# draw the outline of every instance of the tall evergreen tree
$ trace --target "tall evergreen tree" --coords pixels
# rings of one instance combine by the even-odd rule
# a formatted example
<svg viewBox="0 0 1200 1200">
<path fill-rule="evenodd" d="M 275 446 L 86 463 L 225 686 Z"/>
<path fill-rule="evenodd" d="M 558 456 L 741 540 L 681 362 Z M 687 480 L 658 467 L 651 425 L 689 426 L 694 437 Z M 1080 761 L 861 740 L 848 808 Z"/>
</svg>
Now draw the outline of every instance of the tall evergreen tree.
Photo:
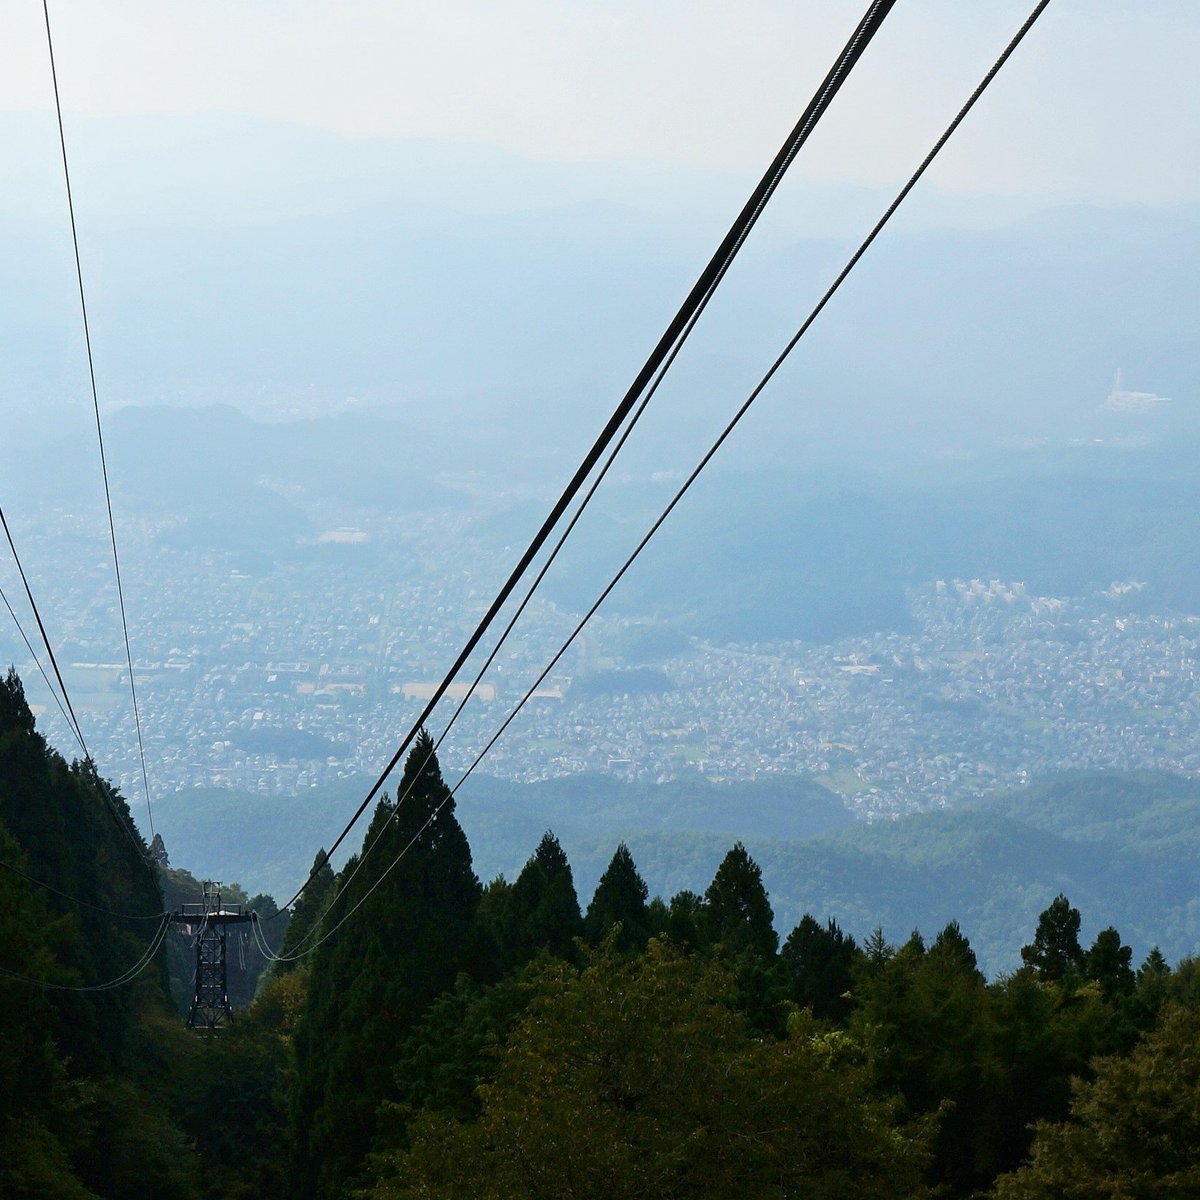
<svg viewBox="0 0 1200 1200">
<path fill-rule="evenodd" d="M 709 944 L 705 931 L 703 917 L 704 903 L 703 898 L 693 891 L 685 889 L 672 897 L 668 906 L 665 924 L 666 935 L 679 945 L 695 949 L 708 948 Z"/>
<path fill-rule="evenodd" d="M 983 977 L 978 968 L 977 957 L 967 938 L 963 933 L 958 921 L 950 921 L 938 934 L 929 952 L 931 957 L 944 963 L 947 968 L 955 969 L 966 974 L 974 974 L 982 981 Z"/>
<path fill-rule="evenodd" d="M 896 955 L 896 947 L 888 942 L 880 926 L 876 926 L 866 937 L 863 944 L 863 965 L 864 973 L 869 974 L 877 973 Z"/>
<path fill-rule="evenodd" d="M 899 1093 L 912 1113 L 938 1114 L 934 1173 L 946 1196 L 967 1196 L 994 1176 L 1000 1091 L 994 1057 L 990 998 L 970 945 L 953 922 L 940 933 L 928 949 L 916 930 L 899 950 L 862 978 L 849 1028 L 868 1045 L 877 1083 L 884 1094 Z"/>
<path fill-rule="evenodd" d="M 1092 1082 L 1076 1081 L 1070 1119 L 1059 1124 L 1039 1123 L 1030 1161 L 1014 1174 L 1000 1178 L 992 1195 L 998 1200 L 1179 1200 L 1200 1195 L 1200 1007 L 1171 1007 L 1166 1010 L 1162 1023 L 1130 1055 L 1099 1059 Z"/>
<path fill-rule="evenodd" d="M 786 981 L 776 958 L 778 938 L 773 926 L 773 913 L 762 880 L 760 869 L 739 841 L 726 855 L 705 895 L 701 919 L 709 943 L 717 948 L 736 979 L 739 1007 L 757 1033 L 783 1036 L 786 1024 Z"/>
<path fill-rule="evenodd" d="M 274 965 L 273 974 L 281 975 L 308 964 L 309 959 L 304 958 L 287 962 L 287 956 L 300 952 L 318 937 L 322 919 L 334 895 L 336 883 L 334 874 L 325 850 L 321 849 L 317 854 L 310 872 L 311 880 L 296 902 L 282 942 L 281 960 Z"/>
<path fill-rule="evenodd" d="M 187 1142 L 159 1101 L 159 1077 L 172 1035 L 185 1036 L 170 1016 L 163 958 L 124 985 L 99 992 L 46 991 L 16 979 L 0 978 L 0 1195 L 7 1200 L 90 1200 L 98 1196 L 136 1196 L 150 1200 L 199 1200 L 195 1159 Z M 19 679 L 12 670 L 0 682 L 0 860 L 16 869 L 0 871 L 0 968 L 39 980 L 82 988 L 113 979 L 140 960 L 154 936 L 164 901 L 122 797 L 99 778 L 91 763 L 68 764 L 37 731 Z M 93 908 L 29 883 L 19 872 L 102 907 Z M 148 918 L 137 922 L 114 916 L 103 908 Z"/>
<path fill-rule="evenodd" d="M 632 856 L 626 844 L 621 842 L 598 884 L 585 918 L 585 937 L 596 947 L 615 926 L 621 926 L 615 946 L 621 950 L 642 949 L 649 935 L 647 912 L 648 887 L 638 872 Z"/>
<path fill-rule="evenodd" d="M 147 860 L 148 849 L 138 834 L 123 797 L 100 778 L 91 762 L 69 764 L 38 733 L 19 676 L 11 669 L 0 682 L 0 819 L 23 849 L 31 875 L 73 896 L 94 897 L 106 907 L 146 917 L 163 911 L 163 896 Z M 98 1073 L 113 1067 L 125 1053 L 134 1018 L 133 1008 L 117 990 L 92 994 L 56 993 L 51 1002 L 59 1015 L 61 1048 L 81 1073 Z M 94 984 L 120 975 L 143 952 L 150 937 L 143 923 L 117 925 L 104 913 L 55 899 L 50 907 L 62 915 L 59 955 L 77 973 L 73 983 Z M 158 960 L 161 969 L 150 972 L 156 985 L 166 992 L 165 952 Z"/>
<path fill-rule="evenodd" d="M 570 864 L 557 838 L 547 830 L 513 885 L 508 899 L 511 923 L 520 961 L 544 950 L 561 958 L 574 955 L 574 940 L 583 933 L 582 918 Z"/>
<path fill-rule="evenodd" d="M 1071 906 L 1065 895 L 1059 894 L 1040 916 L 1032 943 L 1021 948 L 1021 956 L 1025 965 L 1033 969 L 1038 976 L 1046 980 L 1057 982 L 1077 973 L 1082 969 L 1084 956 L 1079 940 L 1081 917 L 1079 910 Z"/>
<path fill-rule="evenodd" d="M 1100 984 L 1102 992 L 1107 1000 L 1132 993 L 1136 985 L 1136 976 L 1132 966 L 1132 949 L 1122 944 L 1119 932 L 1111 926 L 1100 932 L 1084 957 L 1084 969 L 1087 976 Z"/>
<path fill-rule="evenodd" d="M 472 870 L 470 851 L 427 734 L 422 731 L 407 758 L 396 806 L 385 797 L 378 805 L 363 844 L 374 847 L 356 874 L 359 858 L 352 858 L 338 879 L 348 884 L 326 919 L 326 932 L 359 904 L 358 910 L 313 953 L 308 999 L 296 1032 L 297 1088 L 294 1109 L 300 1190 L 327 1200 L 342 1196 L 360 1171 L 371 1144 L 381 1103 L 395 1096 L 394 1070 L 399 1045 L 436 997 L 451 986 L 459 972 L 471 969 L 476 945 L 475 919 L 481 888 Z"/>
<path fill-rule="evenodd" d="M 780 954 L 790 999 L 802 1007 L 810 1008 L 816 1017 L 843 1022 L 848 1015 L 852 1002 L 849 997 L 853 984 L 856 967 L 862 956 L 853 938 L 844 933 L 831 917 L 823 927 L 810 915 L 805 914 L 785 942 Z"/>
<path fill-rule="evenodd" d="M 705 894 L 705 919 L 713 940 L 722 944 L 731 952 L 752 951 L 766 958 L 774 958 L 778 945 L 778 936 L 773 926 L 773 911 L 763 884 L 761 871 L 740 841 L 726 854 Z"/>
</svg>

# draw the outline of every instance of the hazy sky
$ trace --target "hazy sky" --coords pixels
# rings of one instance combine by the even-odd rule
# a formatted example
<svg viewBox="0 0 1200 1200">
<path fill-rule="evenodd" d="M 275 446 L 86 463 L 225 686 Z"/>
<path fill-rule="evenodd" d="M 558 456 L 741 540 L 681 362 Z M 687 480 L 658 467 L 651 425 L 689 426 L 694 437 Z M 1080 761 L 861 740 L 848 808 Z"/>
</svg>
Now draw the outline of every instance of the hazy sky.
<svg viewBox="0 0 1200 1200">
<path fill-rule="evenodd" d="M 741 171 L 758 166 L 773 152 L 865 7 L 864 0 L 408 0 L 250 0 L 51 0 L 64 102 L 70 114 L 190 114 L 216 111 L 287 120 L 355 136 L 395 136 L 479 142 L 537 159 L 560 161 L 631 159 Z M 1200 3 L 1190 0 L 1056 0 L 938 170 L 937 185 L 954 192 L 1016 194 L 1055 200 L 1159 203 L 1200 202 L 1200 90 L 1194 80 L 1200 37 Z M 901 0 L 799 167 L 809 178 L 886 185 L 906 174 L 1026 15 L 1032 0 Z M 41 6 L 36 0 L 7 0 L 0 52 L 0 112 L 44 109 L 51 103 Z"/>
</svg>

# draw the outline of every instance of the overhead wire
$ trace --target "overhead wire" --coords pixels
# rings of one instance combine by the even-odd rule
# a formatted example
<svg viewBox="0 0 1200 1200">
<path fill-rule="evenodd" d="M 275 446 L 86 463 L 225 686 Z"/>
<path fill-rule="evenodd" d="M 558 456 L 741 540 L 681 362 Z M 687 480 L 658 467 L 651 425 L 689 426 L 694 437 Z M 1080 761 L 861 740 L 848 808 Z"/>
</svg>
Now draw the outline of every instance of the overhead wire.
<svg viewBox="0 0 1200 1200">
<path fill-rule="evenodd" d="M 351 883 L 411 792 L 416 780 L 435 756 L 508 639 L 638 423 L 707 307 L 773 191 L 825 110 L 827 96 L 831 97 L 834 75 L 832 70 L 791 136 L 791 147 L 782 170 L 774 170 L 772 187 L 761 199 L 749 224 L 742 230 L 701 300 L 610 451 L 508 622 L 405 791 L 398 796 L 391 812 L 370 843 L 365 846 L 348 878 L 342 882 L 326 909 L 331 910 Z M 294 898 L 264 920 L 272 920 L 294 902 Z M 321 922 L 315 922 L 299 946 L 314 935 Z"/>
<path fill-rule="evenodd" d="M 5 978 L 39 987 L 45 990 L 61 991 L 75 993 L 92 993 L 110 990 L 130 982 L 138 976 L 152 960 L 165 939 L 170 923 L 170 914 L 163 914 L 160 925 L 151 942 L 134 965 L 117 977 L 100 984 L 88 985 L 70 985 L 39 979 L 5 968 L 0 968 L 0 978 Z"/>
<path fill-rule="evenodd" d="M 104 439 L 101 418 L 87 306 L 59 88 L 57 76 L 48 0 L 43 0 L 46 33 L 71 231 L 91 391 L 105 497 L 121 624 L 125 648 L 141 773 L 151 836 L 155 833 L 139 705 L 131 649 Z"/>
<path fill-rule="evenodd" d="M 745 400 L 599 595 L 552 658 L 462 776 L 449 795 L 454 795 L 523 708 L 624 576 L 735 429 L 910 193 L 1051 1 L 1041 0 L 1021 27 L 848 261 Z"/>
<path fill-rule="evenodd" d="M 77 731 L 68 716 L 63 701 L 51 683 L 46 671 L 4 589 L 0 586 L 0 596 L 49 692 L 63 717 L 65 723 L 86 757 L 87 751 Z"/>
<path fill-rule="evenodd" d="M 0 523 L 17 567 L 28 601 L 36 622 L 45 648 L 69 715 L 69 723 L 86 759 L 90 756 L 79 722 L 76 715 L 52 645 L 40 612 L 2 507 L 0 505 Z"/>
<path fill-rule="evenodd" d="M 94 364 L 58 82 L 47 0 L 43 0 L 47 39 L 80 300 L 114 564 L 143 781 L 151 831 L 154 827 L 130 644 L 95 375 Z M 0 595 L 22 639 L 82 753 L 103 802 L 141 859 L 145 860 L 145 848 L 121 813 L 109 785 L 97 772 L 47 630 L 4 512 L 0 507 L 0 523 L 19 574 L 58 685 L 56 690 L 6 593 L 0 587 Z M 8 862 L 0 861 L 0 867 L 32 884 L 74 904 L 121 920 L 160 920 L 163 924 L 138 963 L 116 980 L 100 985 L 81 987 L 48 983 L 2 968 L 0 975 L 57 990 L 98 991 L 117 986 L 137 975 L 160 945 L 171 914 L 127 914 L 75 896 Z M 146 864 L 157 889 L 157 878 L 148 859 Z"/>
<path fill-rule="evenodd" d="M 108 810 L 124 835 L 130 842 L 139 858 L 145 861 L 152 878 L 157 882 L 153 869 L 145 855 L 145 848 L 127 820 L 123 816 L 107 783 L 95 769 L 95 762 L 87 746 L 51 641 L 2 507 L 0 507 L 0 524 L 17 567 L 27 598 L 36 621 L 41 638 L 70 717 L 69 722 L 84 754 L 84 764 L 90 764 L 94 781 Z"/>
<path fill-rule="evenodd" d="M 46 891 L 87 909 L 122 920 L 141 921 L 160 920 L 164 913 L 146 914 L 139 915 L 121 912 L 78 897 L 40 879 L 13 864 L 0 860 L 0 868 L 13 874 Z"/>
<path fill-rule="evenodd" d="M 609 448 L 653 380 L 651 396 L 692 330 L 786 171 L 892 9 L 896 0 L 873 0 L 812 99 L 608 421 L 444 677 L 351 818 L 329 848 L 328 855 L 332 856 L 370 805 L 511 596 L 604 453 Z M 516 614 L 518 618 L 566 539 L 563 535 Z M 272 920 L 294 903 L 316 876 L 313 870 L 290 899 L 264 920 Z M 566 533 L 573 529 L 599 483 L 590 489 Z M 636 423 L 649 400 L 646 395 L 632 420 Z M 499 644 L 503 644 L 517 618 L 512 619 Z M 611 457 L 602 470 L 601 479 L 611 464 Z M 484 667 L 494 660 L 498 645 Z"/>
<path fill-rule="evenodd" d="M 1050 3 L 1050 0 L 1040 1 L 834 280 L 707 451 L 571 633 L 447 795 L 432 811 L 429 817 L 353 906 L 308 946 L 287 955 L 269 955 L 273 961 L 293 962 L 310 954 L 333 935 L 359 910 L 458 792 L 560 660 L 723 445 L 856 266 Z"/>
</svg>

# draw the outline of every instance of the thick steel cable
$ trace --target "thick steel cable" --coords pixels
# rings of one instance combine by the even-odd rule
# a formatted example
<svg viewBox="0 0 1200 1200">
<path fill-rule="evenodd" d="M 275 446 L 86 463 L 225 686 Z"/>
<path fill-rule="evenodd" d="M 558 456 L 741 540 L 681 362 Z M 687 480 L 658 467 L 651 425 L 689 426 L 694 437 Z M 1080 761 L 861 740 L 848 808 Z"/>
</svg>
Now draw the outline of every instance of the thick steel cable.
<svg viewBox="0 0 1200 1200">
<path fill-rule="evenodd" d="M 352 883 L 368 857 L 396 817 L 400 806 L 408 799 L 418 778 L 430 764 L 510 635 L 628 439 L 699 319 L 732 261 L 731 255 L 697 311 L 648 390 L 565 528 L 491 651 L 407 788 L 397 798 L 394 807 L 373 839 L 363 850 L 348 877 L 342 882 L 320 918 L 296 945 L 302 946 L 318 933 L 322 922 Z M 288 907 L 284 906 L 263 920 L 272 920 Z"/>
<path fill-rule="evenodd" d="M 370 897 L 452 799 L 511 724 L 655 535 L 769 383 L 934 160 L 1051 1 L 1041 0 L 988 72 L 796 332 L 646 533 L 553 657 L 447 795 L 431 813 L 424 824 L 353 906 L 315 942 L 305 949 L 286 956 L 276 957 L 275 961 L 295 961 L 313 952 L 344 925 Z"/>
<path fill-rule="evenodd" d="M 393 809 L 369 845 L 365 847 L 349 876 L 339 887 L 321 919 L 334 907 L 396 816 L 399 808 L 407 799 L 421 774 L 431 763 L 526 609 L 638 423 L 732 263 L 736 248 L 730 255 L 664 363 L 590 485 L 586 493 L 487 657 L 407 788 L 397 798 Z M 319 931 L 319 920 L 297 944 L 302 946 Z M 748 228 L 738 243 L 738 249 L 749 233 Z M 280 910 L 263 920 L 272 920 Z"/>
<path fill-rule="evenodd" d="M 909 194 L 1051 1 L 1041 0 L 977 87 L 795 333 L 648 530 L 641 540 L 578 623 L 572 632 L 451 791 L 449 799 L 454 795 L 502 735 L 643 551 L 764 390 Z"/>
<path fill-rule="evenodd" d="M 70 715 L 69 720 L 72 730 L 84 753 L 85 758 L 91 758 L 88 750 L 54 651 L 13 538 L 1 505 L 0 507 L 0 523 L 17 567 L 25 592 L 39 630 L 41 637 L 68 711 Z"/>
<path fill-rule="evenodd" d="M 490 653 L 408 786 L 397 798 L 394 807 L 373 839 L 363 850 L 350 874 L 340 885 L 321 917 L 297 943 L 300 948 L 319 932 L 321 924 L 349 887 L 411 793 L 416 781 L 433 760 L 473 694 L 504 645 L 637 424 L 703 313 L 733 260 L 736 249 L 729 257 L 648 390 L 565 528 Z M 263 920 L 272 920 L 289 906 L 285 905 Z M 747 229 L 738 247 L 749 233 Z"/>
<path fill-rule="evenodd" d="M 0 968 L 0 978 L 5 978 L 40 987 L 45 990 L 62 991 L 76 993 L 92 993 L 110 990 L 130 982 L 143 972 L 152 960 L 165 939 L 170 923 L 170 914 L 164 914 L 160 925 L 151 942 L 135 964 L 129 968 L 118 977 L 100 984 L 90 985 L 68 985 L 38 979 L 4 968 Z"/>
<path fill-rule="evenodd" d="M 590 474 L 628 418 L 649 383 L 667 360 L 673 361 L 724 274 L 794 158 L 893 7 L 895 0 L 874 0 L 811 101 L 635 379 L 455 661 L 346 826 L 328 849 L 331 857 L 377 795 L 511 595 Z M 316 875 L 312 871 L 295 894 L 264 921 L 273 919 L 295 902 Z"/>
<path fill-rule="evenodd" d="M 75 738 L 85 756 L 87 752 L 77 731 L 68 716 L 62 700 L 50 680 L 41 661 L 24 629 L 3 588 L 0 586 L 0 596 L 37 668 L 57 706 L 69 730 Z"/>
<path fill-rule="evenodd" d="M 95 763 L 85 743 L 69 694 L 50 640 L 2 508 L 0 506 L 0 523 L 15 561 L 30 605 L 36 620 L 41 637 L 70 716 L 69 724 L 84 754 L 84 762 L 92 765 L 96 784 L 108 809 L 116 822 L 133 847 L 139 858 L 144 860 L 157 887 L 157 880 L 149 861 L 145 859 L 145 849 L 128 822 L 122 816 L 106 782 L 95 769 Z"/>
<path fill-rule="evenodd" d="M 89 374 L 105 497 L 120 616 L 128 667 L 130 688 L 142 779 L 151 836 L 155 833 L 138 699 L 131 650 L 108 471 L 96 380 L 93 354 L 67 151 L 48 6 L 48 0 L 43 0 L 45 24 L 73 246 Z"/>
<path fill-rule="evenodd" d="M 29 603 L 32 610 L 46 651 L 70 716 L 69 722 L 84 754 L 84 762 L 92 765 L 94 771 L 95 764 L 87 747 L 51 642 L 2 508 L 0 506 L 0 524 L 15 562 Z M 144 848 L 128 822 L 123 818 L 107 785 L 98 772 L 94 772 L 95 781 L 112 816 L 135 850 L 139 858 L 145 859 Z M 147 860 L 147 866 L 157 886 L 157 880 Z"/>
<path fill-rule="evenodd" d="M 159 920 L 166 914 L 162 913 L 139 915 L 120 912 L 77 897 L 39 879 L 13 864 L 0 860 L 0 868 L 13 874 L 46 891 L 80 906 L 102 914 L 125 920 L 138 921 Z"/>
</svg>

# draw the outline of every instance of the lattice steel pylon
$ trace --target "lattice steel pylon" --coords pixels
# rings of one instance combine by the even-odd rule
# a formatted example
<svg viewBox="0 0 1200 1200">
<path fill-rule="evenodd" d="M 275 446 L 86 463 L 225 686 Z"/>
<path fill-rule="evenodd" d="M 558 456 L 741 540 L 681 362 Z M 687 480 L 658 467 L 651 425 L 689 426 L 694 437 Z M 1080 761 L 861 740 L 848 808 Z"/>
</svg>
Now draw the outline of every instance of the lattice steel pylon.
<svg viewBox="0 0 1200 1200">
<path fill-rule="evenodd" d="M 253 919 L 253 913 L 245 912 L 240 904 L 225 908 L 222 903 L 221 884 L 215 881 L 204 881 L 204 899 L 202 904 L 185 904 L 173 915 L 173 919 L 195 942 L 196 960 L 193 998 L 186 1024 L 192 1029 L 215 1030 L 233 1023 L 233 1012 L 228 998 L 226 950 L 229 925 L 248 923 Z"/>
</svg>

